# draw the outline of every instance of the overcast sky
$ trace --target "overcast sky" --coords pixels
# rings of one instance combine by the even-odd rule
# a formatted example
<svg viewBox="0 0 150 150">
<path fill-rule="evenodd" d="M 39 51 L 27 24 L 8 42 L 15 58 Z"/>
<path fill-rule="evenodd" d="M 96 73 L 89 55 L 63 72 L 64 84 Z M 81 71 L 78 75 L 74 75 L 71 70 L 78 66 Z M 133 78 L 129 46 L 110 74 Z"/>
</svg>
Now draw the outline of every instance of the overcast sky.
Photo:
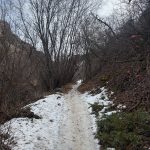
<svg viewBox="0 0 150 150">
<path fill-rule="evenodd" d="M 101 10 L 98 11 L 99 16 L 103 17 L 107 17 L 111 15 L 113 13 L 113 9 L 116 8 L 119 3 L 120 0 L 103 0 L 102 6 L 103 7 L 99 9 Z"/>
</svg>

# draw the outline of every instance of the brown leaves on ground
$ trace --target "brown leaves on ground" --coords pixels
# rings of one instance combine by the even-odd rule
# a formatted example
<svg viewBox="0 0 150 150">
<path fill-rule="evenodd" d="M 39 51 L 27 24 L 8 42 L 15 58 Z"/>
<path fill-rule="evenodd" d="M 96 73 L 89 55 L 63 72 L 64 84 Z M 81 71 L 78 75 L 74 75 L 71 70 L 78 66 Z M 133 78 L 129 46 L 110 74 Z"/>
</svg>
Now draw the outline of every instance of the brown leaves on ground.
<svg viewBox="0 0 150 150">
<path fill-rule="evenodd" d="M 109 76 L 105 75 L 98 74 L 90 80 L 89 81 L 85 81 L 84 83 L 79 86 L 78 91 L 82 93 L 86 92 L 87 91 L 92 91 L 93 89 L 97 89 L 99 87 L 105 86 L 107 81 L 109 80 Z M 100 93 L 102 91 L 98 91 L 96 90 L 98 93 L 94 93 L 96 94 Z"/>
<path fill-rule="evenodd" d="M 132 62 L 134 63 L 117 64 L 104 66 L 103 70 L 102 70 L 94 77 L 88 81 L 86 81 L 77 89 L 82 93 L 83 93 L 87 91 L 92 91 L 92 93 L 94 88 L 97 94 L 101 92 L 96 90 L 100 87 L 106 86 L 109 91 L 113 91 L 114 95 L 111 97 L 116 105 L 121 104 L 126 105 L 127 107 L 126 111 L 133 111 L 140 108 L 147 111 L 150 111 L 150 78 L 147 74 L 145 69 L 145 65 L 140 63 L 135 62 L 137 63 Z"/>
<path fill-rule="evenodd" d="M 89 81 L 84 83 L 80 86 L 79 85 L 78 91 L 82 93 L 87 92 L 85 91 L 89 91 L 96 87 L 96 85 L 93 81 Z"/>
<path fill-rule="evenodd" d="M 26 118 L 24 117 L 31 118 L 39 119 L 41 118 L 37 115 L 36 115 L 32 112 L 31 111 L 29 107 L 27 107 L 22 109 L 21 109 L 12 113 L 13 114 L 8 114 L 5 112 L 0 112 L 0 123 L 2 124 L 12 119 L 13 118 Z"/>
</svg>

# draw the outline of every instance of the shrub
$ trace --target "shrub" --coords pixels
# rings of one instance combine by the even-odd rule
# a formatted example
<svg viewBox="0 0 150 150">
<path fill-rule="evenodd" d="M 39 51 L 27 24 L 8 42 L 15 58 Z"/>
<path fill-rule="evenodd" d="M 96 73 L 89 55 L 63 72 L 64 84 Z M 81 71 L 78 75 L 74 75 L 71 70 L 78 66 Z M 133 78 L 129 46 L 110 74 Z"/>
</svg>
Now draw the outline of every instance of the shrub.
<svg viewBox="0 0 150 150">
<path fill-rule="evenodd" d="M 96 114 L 95 115 L 97 118 L 99 116 L 99 112 L 105 107 L 101 105 L 97 102 L 93 103 L 95 104 L 90 104 L 89 109 L 91 106 L 92 110 L 92 114 Z"/>
<path fill-rule="evenodd" d="M 148 140 L 147 136 L 149 136 L 150 128 L 149 124 L 150 122 L 150 118 L 149 113 L 145 112 L 134 112 L 132 113 L 120 113 L 112 114 L 111 116 L 107 116 L 102 120 L 98 120 L 97 123 L 98 127 L 96 137 L 100 140 L 100 144 L 104 146 L 104 148 L 111 147 L 115 148 L 119 150 L 129 149 L 133 150 L 134 149 L 144 149 L 145 144 L 146 140 L 148 144 L 150 141 L 150 140 Z"/>
</svg>

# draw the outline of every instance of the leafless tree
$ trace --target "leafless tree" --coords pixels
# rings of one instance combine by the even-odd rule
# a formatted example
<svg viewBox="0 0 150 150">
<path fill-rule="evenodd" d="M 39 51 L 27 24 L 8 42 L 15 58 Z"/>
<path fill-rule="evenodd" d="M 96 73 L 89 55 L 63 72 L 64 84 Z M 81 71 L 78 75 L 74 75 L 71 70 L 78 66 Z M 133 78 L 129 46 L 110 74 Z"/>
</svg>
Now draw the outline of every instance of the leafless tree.
<svg viewBox="0 0 150 150">
<path fill-rule="evenodd" d="M 40 79 L 41 75 L 40 75 L 42 71 L 44 72 L 43 66 L 39 65 L 39 60 L 41 63 L 43 56 L 42 58 L 41 53 L 36 52 L 34 48 L 29 44 L 24 41 L 23 41 L 17 36 L 15 31 L 19 30 L 17 26 L 14 25 L 12 31 L 11 28 L 11 19 L 9 15 L 10 8 L 10 4 L 6 3 L 5 1 L 1 0 L 0 11 L 0 19 L 1 17 L 0 24 L 0 112 L 4 113 L 7 115 L 11 115 L 12 111 L 18 111 L 12 108 L 15 106 L 16 107 L 23 103 L 25 104 L 27 101 L 38 97 L 36 93 L 37 88 L 36 90 L 35 86 L 39 85 L 40 89 L 42 84 L 42 79 Z M 32 56 L 30 54 L 32 49 L 33 53 L 34 52 Z M 38 81 L 39 82 L 35 85 L 36 81 Z M 38 90 L 39 92 L 40 94 L 40 90 Z M 37 68 L 38 65 L 38 70 Z"/>
<path fill-rule="evenodd" d="M 75 57 L 74 56 L 78 54 L 79 50 L 78 36 L 80 32 L 80 26 L 83 20 L 89 13 L 91 6 L 95 3 L 92 3 L 88 0 L 38 0 L 29 0 L 27 3 L 30 13 L 30 22 L 26 15 L 23 6 L 23 4 L 21 0 L 18 1 L 19 6 L 18 10 L 24 27 L 25 28 L 25 32 L 31 41 L 31 43 L 34 43 L 33 37 L 30 33 L 30 28 L 34 32 L 33 36 L 37 35 L 39 41 L 46 58 L 47 73 L 49 81 L 50 89 L 60 85 L 66 82 L 70 81 L 76 69 Z M 67 74 L 68 78 L 66 81 L 66 75 Z M 67 70 L 71 72 L 66 73 Z M 31 24 L 32 21 L 32 26 Z"/>
</svg>

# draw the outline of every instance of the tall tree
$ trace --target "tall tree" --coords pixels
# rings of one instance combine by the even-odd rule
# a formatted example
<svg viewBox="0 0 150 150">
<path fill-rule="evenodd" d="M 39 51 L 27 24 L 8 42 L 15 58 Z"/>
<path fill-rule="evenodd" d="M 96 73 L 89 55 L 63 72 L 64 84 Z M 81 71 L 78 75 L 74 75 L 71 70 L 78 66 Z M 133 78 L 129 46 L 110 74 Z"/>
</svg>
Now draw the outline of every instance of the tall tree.
<svg viewBox="0 0 150 150">
<path fill-rule="evenodd" d="M 60 83 L 54 83 L 57 75 L 62 76 L 62 75 L 66 76 L 66 71 L 69 71 L 71 66 L 70 62 L 70 58 L 77 53 L 79 50 L 78 36 L 80 32 L 80 26 L 83 20 L 88 14 L 90 10 L 91 6 L 95 4 L 89 0 L 30 0 L 28 1 L 26 6 L 28 6 L 30 13 L 28 17 L 26 17 L 23 4 L 21 0 L 18 0 L 19 7 L 19 11 L 23 25 L 24 26 L 26 35 L 28 36 L 32 43 L 34 43 L 33 36 L 31 35 L 38 36 L 39 40 L 41 44 L 46 57 L 46 62 L 48 74 L 49 79 L 51 79 L 49 85 L 50 83 L 50 88 L 54 88 Z M 76 67 L 74 65 L 74 61 L 72 61 L 72 67 Z M 33 28 L 32 32 L 34 32 L 34 34 L 30 32 L 31 27 Z M 73 69 L 70 73 L 72 74 Z M 29 18 L 31 18 L 30 20 L 29 22 Z M 63 61 L 63 65 L 62 67 L 62 63 Z M 55 81 L 58 82 L 60 81 Z"/>
</svg>

